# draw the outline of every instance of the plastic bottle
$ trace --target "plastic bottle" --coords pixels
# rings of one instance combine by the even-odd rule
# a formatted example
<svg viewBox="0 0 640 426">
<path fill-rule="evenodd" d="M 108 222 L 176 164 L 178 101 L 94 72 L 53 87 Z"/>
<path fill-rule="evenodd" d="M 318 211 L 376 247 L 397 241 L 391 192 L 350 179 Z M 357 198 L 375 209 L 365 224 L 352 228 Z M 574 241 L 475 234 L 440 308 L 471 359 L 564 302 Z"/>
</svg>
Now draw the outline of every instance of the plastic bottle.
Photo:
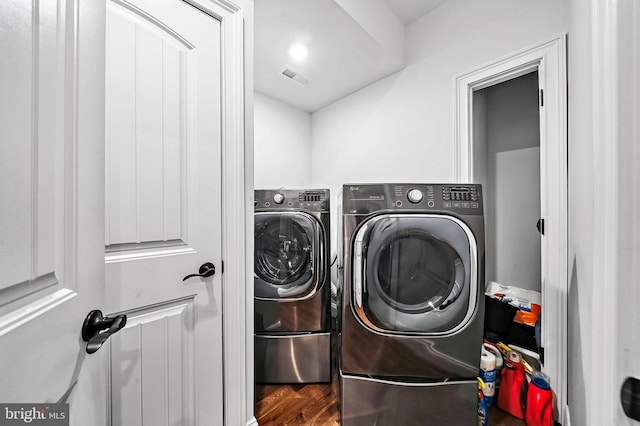
<svg viewBox="0 0 640 426">
<path fill-rule="evenodd" d="M 485 384 L 482 379 L 478 377 L 478 426 L 487 426 L 489 422 L 488 412 L 485 399 L 484 398 L 483 389 L 485 388 Z"/>
<path fill-rule="evenodd" d="M 522 397 L 526 394 L 527 385 L 524 368 L 521 362 L 521 355 L 515 351 L 510 351 L 501 374 L 501 386 L 497 402 L 498 407 L 521 420 L 525 418 L 524 404 L 526 401 L 526 397 Z"/>
<path fill-rule="evenodd" d="M 534 372 L 528 387 L 526 411 L 526 422 L 527 426 L 553 426 L 552 413 L 552 391 L 550 385 L 549 377 L 545 374 L 541 372 Z"/>
<path fill-rule="evenodd" d="M 501 371 L 504 365 L 504 361 L 503 356 L 501 352 L 495 344 L 485 341 L 483 344 L 483 348 L 487 351 L 493 354 L 496 358 L 496 367 L 495 388 L 497 393 L 498 388 L 501 378 Z"/>
<path fill-rule="evenodd" d="M 487 407 L 491 406 L 494 400 L 495 394 L 496 366 L 496 357 L 491 352 L 487 351 L 483 348 L 481 352 L 481 360 L 479 374 L 485 385 L 484 389 L 482 391 L 484 395 L 484 399 Z"/>
</svg>

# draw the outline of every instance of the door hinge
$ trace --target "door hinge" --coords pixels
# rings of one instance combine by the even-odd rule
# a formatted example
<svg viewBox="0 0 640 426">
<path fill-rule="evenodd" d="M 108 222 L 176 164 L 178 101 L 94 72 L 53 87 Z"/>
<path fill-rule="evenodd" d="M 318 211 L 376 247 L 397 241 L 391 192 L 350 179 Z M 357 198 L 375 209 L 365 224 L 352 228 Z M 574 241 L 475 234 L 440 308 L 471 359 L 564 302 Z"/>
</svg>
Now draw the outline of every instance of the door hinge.
<svg viewBox="0 0 640 426">
<path fill-rule="evenodd" d="M 538 231 L 541 235 L 544 235 L 544 219 L 540 218 L 537 222 L 536 227 Z"/>
<path fill-rule="evenodd" d="M 225 261 L 221 260 L 221 273 L 224 273 L 224 262 Z"/>
<path fill-rule="evenodd" d="M 540 89 L 540 106 L 543 107 L 544 105 L 544 93 L 543 89 Z"/>
</svg>

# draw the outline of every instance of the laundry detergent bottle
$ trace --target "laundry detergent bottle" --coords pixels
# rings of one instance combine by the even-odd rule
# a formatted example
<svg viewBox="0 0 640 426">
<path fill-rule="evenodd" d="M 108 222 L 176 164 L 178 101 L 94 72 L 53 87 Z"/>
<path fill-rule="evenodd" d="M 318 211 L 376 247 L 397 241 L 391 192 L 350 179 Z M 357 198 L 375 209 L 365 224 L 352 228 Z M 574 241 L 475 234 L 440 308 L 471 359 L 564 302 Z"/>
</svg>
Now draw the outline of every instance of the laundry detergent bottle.
<svg viewBox="0 0 640 426">
<path fill-rule="evenodd" d="M 509 351 L 507 359 L 501 373 L 501 386 L 498 395 L 498 400 L 497 404 L 499 408 L 515 417 L 521 419 L 525 418 L 524 404 L 526 401 L 526 388 L 527 383 L 524 368 L 521 362 L 521 355 L 515 351 Z"/>
<path fill-rule="evenodd" d="M 527 426 L 553 426 L 552 413 L 552 391 L 550 385 L 549 377 L 545 374 L 541 372 L 534 372 L 528 387 L 526 411 L 526 422 Z"/>
<path fill-rule="evenodd" d="M 483 348 L 494 355 L 496 359 L 496 363 L 495 388 L 497 392 L 501 378 L 501 371 L 504 365 L 504 361 L 503 356 L 501 352 L 496 345 L 492 343 L 487 343 L 486 340 L 483 344 Z"/>
<path fill-rule="evenodd" d="M 491 406 L 493 404 L 495 396 L 496 368 L 496 356 L 483 348 L 481 352 L 481 361 L 479 375 L 485 385 L 482 391 L 484 395 L 484 400 L 487 407 Z"/>
</svg>

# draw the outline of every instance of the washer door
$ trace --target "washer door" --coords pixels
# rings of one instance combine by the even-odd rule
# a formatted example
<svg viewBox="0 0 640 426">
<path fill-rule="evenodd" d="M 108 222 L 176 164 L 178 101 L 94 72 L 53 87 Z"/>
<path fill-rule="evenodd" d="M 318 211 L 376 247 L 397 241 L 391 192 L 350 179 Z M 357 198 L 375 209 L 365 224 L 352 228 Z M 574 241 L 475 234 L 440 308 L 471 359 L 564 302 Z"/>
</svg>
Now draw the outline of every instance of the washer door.
<svg viewBox="0 0 640 426">
<path fill-rule="evenodd" d="M 288 299 L 297 300 L 309 297 L 317 291 L 320 278 L 325 271 L 321 271 L 324 236 L 321 225 L 313 216 L 303 212 L 260 212 L 255 214 L 254 242 L 255 246 L 254 259 L 254 267 L 255 297 L 259 299 L 273 300 L 278 299 Z"/>
<path fill-rule="evenodd" d="M 356 233 L 354 244 L 354 303 L 356 314 L 364 324 L 378 331 L 441 334 L 454 332 L 463 326 L 474 313 L 477 290 L 477 251 L 475 239 L 469 228 L 457 218 L 443 215 L 390 214 L 375 217 L 365 222 Z"/>
</svg>

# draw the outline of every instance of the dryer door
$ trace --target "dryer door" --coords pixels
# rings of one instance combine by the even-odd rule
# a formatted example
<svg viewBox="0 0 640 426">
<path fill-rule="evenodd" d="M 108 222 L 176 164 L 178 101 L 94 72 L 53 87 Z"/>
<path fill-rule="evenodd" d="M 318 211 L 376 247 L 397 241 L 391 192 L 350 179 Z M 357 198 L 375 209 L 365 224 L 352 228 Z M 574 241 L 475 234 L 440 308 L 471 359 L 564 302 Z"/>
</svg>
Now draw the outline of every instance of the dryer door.
<svg viewBox="0 0 640 426">
<path fill-rule="evenodd" d="M 255 241 L 254 268 L 255 298 L 266 300 L 279 300 L 284 299 L 295 300 L 309 298 L 317 291 L 322 275 L 322 255 L 324 248 L 324 236 L 321 225 L 314 217 L 304 212 L 257 212 L 255 216 L 255 230 L 254 235 Z"/>
<path fill-rule="evenodd" d="M 354 304 L 356 312 L 364 324 L 378 331 L 385 332 L 432 334 L 445 334 L 454 332 L 463 327 L 473 315 L 477 291 L 477 249 L 475 239 L 469 228 L 456 217 L 430 214 L 389 214 L 377 216 L 362 224 L 354 239 Z"/>
</svg>

